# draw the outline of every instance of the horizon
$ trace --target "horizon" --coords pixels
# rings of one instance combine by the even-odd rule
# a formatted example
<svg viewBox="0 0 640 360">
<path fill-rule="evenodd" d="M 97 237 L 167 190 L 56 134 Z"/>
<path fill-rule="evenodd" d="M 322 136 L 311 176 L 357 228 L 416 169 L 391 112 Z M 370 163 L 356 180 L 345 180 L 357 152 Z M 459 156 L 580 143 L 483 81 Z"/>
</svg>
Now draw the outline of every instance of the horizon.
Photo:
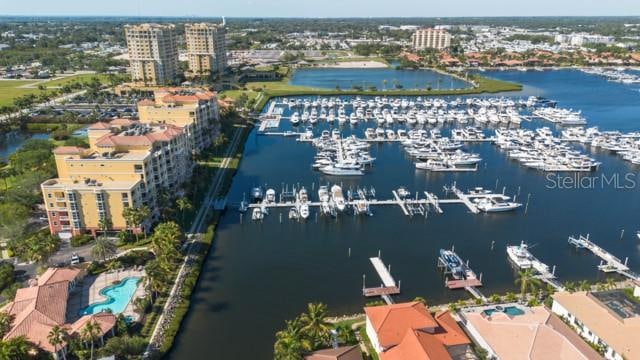
<svg viewBox="0 0 640 360">
<path fill-rule="evenodd" d="M 522 8 L 501 0 L 487 0 L 481 3 L 473 0 L 461 0 L 453 6 L 447 3 L 427 3 L 416 0 L 397 0 L 392 6 L 381 0 L 371 0 L 365 6 L 361 2 L 338 0 L 325 0 L 322 6 L 312 6 L 296 0 L 252 0 L 217 3 L 211 3 L 206 0 L 184 0 L 179 3 L 167 0 L 156 0 L 151 3 L 146 3 L 142 0 L 134 1 L 114 0 L 110 2 L 89 3 L 79 0 L 61 0 L 53 3 L 45 0 L 31 0 L 24 2 L 13 2 L 4 5 L 1 16 L 46 17 L 50 16 L 63 17 L 194 17 L 265 18 L 393 18 L 416 17 L 415 14 L 429 15 L 418 18 L 497 17 L 629 17 L 640 16 L 640 6 L 636 1 L 626 0 L 611 2 L 604 2 L 597 0 L 584 0 L 578 4 L 573 2 L 559 2 L 552 0 L 539 0 L 534 8 Z M 202 16 L 203 13 L 212 13 L 208 16 Z"/>
</svg>

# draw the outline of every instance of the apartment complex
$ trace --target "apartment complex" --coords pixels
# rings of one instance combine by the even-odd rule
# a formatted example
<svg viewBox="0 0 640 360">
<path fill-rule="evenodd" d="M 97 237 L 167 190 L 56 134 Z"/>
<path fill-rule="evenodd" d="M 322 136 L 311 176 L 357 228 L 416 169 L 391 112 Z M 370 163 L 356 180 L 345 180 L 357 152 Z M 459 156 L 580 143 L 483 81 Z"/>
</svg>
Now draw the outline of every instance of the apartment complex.
<svg viewBox="0 0 640 360">
<path fill-rule="evenodd" d="M 178 69 L 178 54 L 175 29 L 175 25 L 145 24 L 138 25 L 125 25 L 125 34 L 130 62 L 130 70 L 133 82 L 154 85 L 161 85 L 173 83 L 176 77 Z"/>
<path fill-rule="evenodd" d="M 193 154 L 201 151 L 211 145 L 212 140 L 217 135 L 219 128 L 219 116 L 217 98 L 213 92 L 200 89 L 167 88 L 154 90 L 154 100 L 143 100 L 138 103 L 139 121 L 146 124 L 165 124 L 180 127 L 185 131 L 188 141 L 189 152 Z"/>
<path fill-rule="evenodd" d="M 442 29 L 426 28 L 415 30 L 411 37 L 412 45 L 415 50 L 432 49 L 442 50 L 450 47 L 451 43 L 451 36 L 446 30 Z"/>
<path fill-rule="evenodd" d="M 636 300 L 632 300 L 621 290 L 599 292 L 577 292 L 571 293 L 565 292 L 553 294 L 553 300 L 552 311 L 563 319 L 576 330 L 579 335 L 602 351 L 606 360 L 640 359 L 640 303 Z"/>
<path fill-rule="evenodd" d="M 189 24 L 185 24 L 185 36 L 190 76 L 208 76 L 222 73 L 227 66 L 227 61 L 225 39 L 225 23 L 220 24 L 201 23 Z"/>
</svg>

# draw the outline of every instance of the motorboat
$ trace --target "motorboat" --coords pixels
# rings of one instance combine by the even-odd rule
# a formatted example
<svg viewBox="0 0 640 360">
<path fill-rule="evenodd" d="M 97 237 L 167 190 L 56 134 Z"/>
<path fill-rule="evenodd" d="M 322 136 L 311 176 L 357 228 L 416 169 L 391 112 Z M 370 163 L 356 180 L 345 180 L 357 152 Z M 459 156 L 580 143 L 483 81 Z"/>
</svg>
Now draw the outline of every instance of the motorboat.
<svg viewBox="0 0 640 360">
<path fill-rule="evenodd" d="M 533 257 L 528 250 L 528 245 L 522 241 L 520 245 L 512 246 L 507 246 L 507 253 L 512 262 L 520 268 L 523 269 L 527 269 L 533 267 L 532 263 Z"/>
<path fill-rule="evenodd" d="M 262 220 L 264 217 L 264 213 L 261 209 L 256 207 L 256 208 L 253 209 L 252 214 L 252 220 L 257 221 Z"/>
<path fill-rule="evenodd" d="M 514 202 L 503 202 L 497 201 L 493 199 L 485 198 L 478 202 L 476 205 L 478 209 L 484 212 L 499 212 L 512 211 L 522 206 L 522 204 Z"/>
<path fill-rule="evenodd" d="M 342 189 L 339 185 L 336 184 L 331 187 L 331 193 L 332 199 L 338 211 L 344 211 L 346 204 Z"/>
<path fill-rule="evenodd" d="M 299 213 L 297 208 L 295 207 L 291 207 L 289 211 L 289 219 L 299 219 L 300 214 Z"/>
<path fill-rule="evenodd" d="M 263 190 L 262 188 L 258 186 L 259 187 L 254 187 L 251 191 L 252 202 L 256 203 L 262 201 L 264 195 Z"/>
<path fill-rule="evenodd" d="M 276 201 L 276 193 L 274 189 L 269 189 L 266 191 L 266 195 L 264 201 L 265 204 L 274 204 Z"/>
</svg>

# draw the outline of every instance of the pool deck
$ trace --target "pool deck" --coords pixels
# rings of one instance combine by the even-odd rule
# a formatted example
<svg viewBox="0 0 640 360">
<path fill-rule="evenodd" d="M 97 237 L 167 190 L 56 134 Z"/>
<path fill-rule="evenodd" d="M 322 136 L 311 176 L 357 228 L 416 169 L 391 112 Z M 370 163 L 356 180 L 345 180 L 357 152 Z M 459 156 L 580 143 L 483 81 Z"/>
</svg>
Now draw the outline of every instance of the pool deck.
<svg viewBox="0 0 640 360">
<path fill-rule="evenodd" d="M 80 317 L 80 311 L 89 305 L 107 300 L 105 296 L 101 295 L 100 291 L 106 287 L 111 286 L 116 281 L 120 281 L 129 277 L 136 277 L 140 278 L 145 276 L 144 270 L 127 269 L 102 273 L 97 276 L 86 276 L 76 290 L 72 294 L 69 300 L 67 314 L 67 319 L 72 321 Z M 122 314 L 125 316 L 130 316 L 134 321 L 138 320 L 139 316 L 134 310 L 133 302 L 129 302 Z M 139 283 L 133 295 L 132 299 L 144 296 L 145 292 L 143 284 Z"/>
</svg>

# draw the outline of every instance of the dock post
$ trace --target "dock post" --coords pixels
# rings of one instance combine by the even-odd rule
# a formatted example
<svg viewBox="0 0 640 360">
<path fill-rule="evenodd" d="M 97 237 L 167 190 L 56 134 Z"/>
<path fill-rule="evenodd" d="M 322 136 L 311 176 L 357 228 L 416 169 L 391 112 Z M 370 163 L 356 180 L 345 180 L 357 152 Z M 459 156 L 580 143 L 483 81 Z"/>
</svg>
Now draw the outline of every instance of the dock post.
<svg viewBox="0 0 640 360">
<path fill-rule="evenodd" d="M 451 251 L 454 252 L 455 252 L 454 249 L 455 249 L 455 245 L 452 245 Z"/>
<path fill-rule="evenodd" d="M 529 203 L 531 195 L 531 193 L 529 193 L 527 197 L 527 200 L 525 208 L 525 215 L 527 214 L 528 210 Z"/>
<path fill-rule="evenodd" d="M 624 235 L 624 231 L 626 230 L 622 229 L 621 232 L 620 236 L 620 240 L 622 240 Z"/>
<path fill-rule="evenodd" d="M 497 177 L 496 181 L 494 191 L 497 191 L 499 180 Z"/>
<path fill-rule="evenodd" d="M 552 269 L 552 275 L 556 276 L 555 275 L 556 265 L 554 265 Z"/>
<path fill-rule="evenodd" d="M 243 222 L 243 215 L 241 212 L 240 217 L 240 224 L 244 223 Z"/>
<path fill-rule="evenodd" d="M 483 273 L 480 273 L 479 280 L 481 283 L 482 281 Z"/>
<path fill-rule="evenodd" d="M 282 214 L 280 211 L 279 218 L 280 223 L 282 223 Z"/>
<path fill-rule="evenodd" d="M 378 258 L 381 258 L 381 251 L 379 248 L 378 253 Z"/>
<path fill-rule="evenodd" d="M 502 195 L 505 195 L 506 190 L 506 186 L 503 186 Z"/>
<path fill-rule="evenodd" d="M 348 251 L 348 256 L 350 259 L 351 255 L 351 249 L 349 246 Z"/>
<path fill-rule="evenodd" d="M 628 257 L 626 257 L 625 260 L 624 264 L 626 268 L 628 261 Z"/>
<path fill-rule="evenodd" d="M 363 291 L 364 293 L 365 285 L 365 280 L 366 276 L 364 273 L 362 277 L 363 279 L 363 285 L 362 289 L 363 287 Z"/>
<path fill-rule="evenodd" d="M 398 291 L 400 291 L 401 287 L 401 280 L 399 280 L 398 283 Z"/>
<path fill-rule="evenodd" d="M 492 240 L 491 246 L 491 250 L 494 250 L 495 241 Z"/>
<path fill-rule="evenodd" d="M 391 273 L 391 264 L 389 264 L 388 267 L 388 272 Z"/>
<path fill-rule="evenodd" d="M 518 195 L 519 196 L 521 192 L 521 186 L 518 186 L 517 196 Z"/>
</svg>

